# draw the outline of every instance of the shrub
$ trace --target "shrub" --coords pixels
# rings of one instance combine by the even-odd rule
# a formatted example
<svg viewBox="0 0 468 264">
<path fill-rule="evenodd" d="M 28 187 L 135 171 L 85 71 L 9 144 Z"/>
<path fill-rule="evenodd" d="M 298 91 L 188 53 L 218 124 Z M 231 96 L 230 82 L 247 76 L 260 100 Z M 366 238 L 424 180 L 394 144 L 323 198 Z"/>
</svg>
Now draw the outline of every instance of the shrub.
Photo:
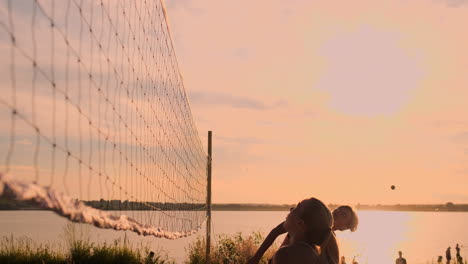
<svg viewBox="0 0 468 264">
<path fill-rule="evenodd" d="M 210 248 L 210 261 L 214 264 L 229 264 L 246 263 L 255 253 L 257 249 L 264 239 L 262 234 L 259 232 L 254 232 L 247 236 L 243 236 L 242 233 L 237 233 L 233 235 L 220 235 L 215 243 Z M 188 246 L 188 258 L 187 263 L 192 264 L 202 264 L 206 263 L 206 240 L 198 236 L 195 241 Z M 275 243 L 265 254 L 259 263 L 266 264 L 278 247 Z"/>
</svg>

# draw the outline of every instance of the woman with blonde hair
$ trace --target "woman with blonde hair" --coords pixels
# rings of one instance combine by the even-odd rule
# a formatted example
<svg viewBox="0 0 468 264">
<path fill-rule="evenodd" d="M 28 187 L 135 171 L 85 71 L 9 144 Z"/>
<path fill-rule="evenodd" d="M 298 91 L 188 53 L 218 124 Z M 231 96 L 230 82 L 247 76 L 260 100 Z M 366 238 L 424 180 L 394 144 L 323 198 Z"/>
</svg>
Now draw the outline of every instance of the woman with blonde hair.
<svg viewBox="0 0 468 264">
<path fill-rule="evenodd" d="M 326 264 L 339 264 L 339 251 L 335 235 L 332 231 L 333 222 L 333 218 L 332 214 L 326 205 L 316 198 L 310 198 L 302 201 L 293 209 L 289 213 L 284 224 L 284 228 L 289 234 L 289 244 L 280 248 L 274 255 L 272 259 L 273 264 Z M 321 248 L 326 246 L 326 252 L 321 252 Z"/>
</svg>

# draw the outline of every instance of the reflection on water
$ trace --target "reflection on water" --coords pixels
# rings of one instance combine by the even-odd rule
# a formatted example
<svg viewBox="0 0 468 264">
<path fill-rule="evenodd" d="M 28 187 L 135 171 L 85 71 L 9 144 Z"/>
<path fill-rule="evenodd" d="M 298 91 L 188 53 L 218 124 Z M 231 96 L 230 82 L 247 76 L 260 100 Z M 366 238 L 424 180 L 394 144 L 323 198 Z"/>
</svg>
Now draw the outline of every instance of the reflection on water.
<svg viewBox="0 0 468 264">
<path fill-rule="evenodd" d="M 468 222 L 468 213 L 406 212 L 377 212 L 363 211 L 359 213 L 360 222 L 358 230 L 352 234 L 350 231 L 337 233 L 340 243 L 341 255 L 344 255 L 350 264 L 353 257 L 357 259 L 359 264 L 390 263 L 394 263 L 400 249 L 403 253 L 403 257 L 407 259 L 408 263 L 417 264 L 436 263 L 437 256 L 445 256 L 445 249 L 449 246 L 455 247 L 456 242 L 462 245 L 468 245 L 468 229 L 465 227 Z M 467 252 L 462 246 L 461 255 L 465 260 Z"/>
<path fill-rule="evenodd" d="M 342 232 L 338 235 L 340 242 L 341 255 L 343 255 L 349 260 L 355 259 L 360 263 L 393 263 L 399 250 L 403 251 L 404 256 L 406 256 L 403 243 L 408 237 L 412 215 L 411 213 L 399 212 L 387 213 L 389 212 L 360 212 L 360 218 L 359 227 L 357 231 L 353 233 L 349 232 Z"/>
<path fill-rule="evenodd" d="M 444 255 L 445 249 L 450 245 L 453 249 L 456 243 L 461 245 L 461 256 L 467 260 L 468 230 L 465 225 L 468 221 L 468 213 L 428 212 L 382 212 L 360 211 L 359 216 L 359 229 L 355 232 L 337 232 L 341 254 L 345 256 L 348 264 L 349 264 L 354 256 L 360 264 L 393 264 L 398 256 L 397 252 L 401 250 L 409 264 L 419 264 L 436 263 L 437 256 Z M 63 234 L 63 229 L 67 223 L 65 219 L 57 216 L 51 212 L 43 211 L 0 211 L 0 235 L 7 235 L 12 233 L 16 236 L 26 235 L 37 241 L 47 241 L 58 244 Z M 284 220 L 287 212 L 226 212 L 214 211 L 213 216 L 213 230 L 215 234 L 231 234 L 238 232 L 247 234 L 253 231 L 261 231 L 266 235 L 271 229 Z M 160 248 L 164 250 L 179 263 L 183 263 L 189 243 L 193 242 L 196 236 L 174 240 L 159 239 L 151 237 L 141 237 L 127 231 L 127 238 L 134 244 L 140 243 L 149 244 L 152 249 L 156 250 Z M 91 226 L 85 226 L 91 240 L 100 243 L 124 237 L 125 232 L 98 229 Z M 203 237 L 205 233 L 204 228 L 197 233 Z"/>
</svg>

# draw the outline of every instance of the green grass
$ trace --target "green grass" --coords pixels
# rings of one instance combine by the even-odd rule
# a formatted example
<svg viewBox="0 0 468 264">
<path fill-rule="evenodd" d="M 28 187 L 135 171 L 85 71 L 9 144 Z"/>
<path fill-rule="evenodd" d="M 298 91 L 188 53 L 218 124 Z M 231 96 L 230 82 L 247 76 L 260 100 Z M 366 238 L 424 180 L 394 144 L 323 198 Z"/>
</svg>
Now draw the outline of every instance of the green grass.
<svg viewBox="0 0 468 264">
<path fill-rule="evenodd" d="M 53 250 L 46 244 L 35 245 L 31 239 L 23 237 L 17 238 L 11 237 L 3 237 L 0 242 L 0 263 L 62 263 L 66 264 L 71 263 L 77 264 L 86 263 L 92 264 L 105 263 L 119 263 L 138 264 L 142 263 L 155 264 L 169 264 L 176 263 L 166 256 L 156 253 L 153 258 L 149 258 L 149 249 L 134 248 L 116 239 L 113 244 L 108 244 L 104 243 L 99 245 L 85 241 L 75 241 L 69 249 L 65 251 L 57 250 Z"/>
<path fill-rule="evenodd" d="M 67 263 L 62 253 L 53 252 L 48 245 L 35 245 L 31 239 L 25 237 L 19 238 L 15 238 L 12 236 L 8 237 L 3 237 L 0 242 L 0 263 Z"/>
<path fill-rule="evenodd" d="M 51 249 L 49 245 L 36 245 L 31 239 L 26 237 L 16 238 L 11 235 L 3 237 L 0 241 L 0 263 L 66 263 L 64 259 L 62 254 L 55 252 Z"/>
<path fill-rule="evenodd" d="M 0 240 L 0 263 L 12 264 L 21 263 L 42 263 L 79 264 L 83 263 L 96 264 L 114 263 L 143 264 L 172 264 L 176 261 L 169 259 L 169 257 L 161 252 L 155 253 L 153 257 L 149 258 L 149 248 L 142 245 L 135 247 L 131 246 L 126 238 L 113 240 L 113 243 L 104 243 L 98 244 L 90 242 L 82 233 L 78 232 L 73 224 L 69 224 L 64 231 L 64 243 L 60 244 L 62 248 L 58 248 L 48 244 L 37 244 L 32 239 L 25 237 L 4 236 Z M 261 233 L 255 232 L 245 237 L 240 233 L 231 236 L 223 235 L 219 236 L 212 242 L 210 259 L 212 264 L 229 264 L 246 263 L 249 258 L 254 255 L 255 251 L 264 239 Z M 196 264 L 202 264 L 206 263 L 205 255 L 206 245 L 205 240 L 199 237 L 188 246 L 188 259 L 185 263 Z M 275 244 L 265 255 L 259 263 L 266 264 L 268 259 L 272 256 L 273 252 L 278 248 Z"/>
<path fill-rule="evenodd" d="M 173 264 L 175 262 L 167 257 L 163 252 L 155 252 L 154 257 L 149 257 L 150 252 L 147 246 L 141 245 L 137 247 L 130 245 L 127 239 L 117 239 L 110 243 L 96 244 L 89 241 L 83 233 L 78 233 L 74 224 L 68 224 L 64 231 L 64 236 L 65 244 L 61 247 L 54 247 L 48 244 L 37 244 L 32 239 L 25 237 L 4 236 L 0 240 L 0 263 L 10 264 L 25 263 L 47 263 L 80 264 L 85 263 L 94 264 L 117 263 L 140 264 Z"/>
<path fill-rule="evenodd" d="M 135 247 L 130 244 L 126 238 L 115 240 L 111 243 L 104 243 L 98 244 L 90 242 L 87 234 L 79 231 L 74 224 L 70 224 L 65 228 L 63 238 L 65 243 L 60 244 L 61 248 L 47 244 L 37 244 L 32 239 L 25 237 L 3 236 L 0 240 L 0 263 L 4 264 L 29 263 L 73 264 L 88 263 L 92 264 L 99 263 L 160 264 L 174 264 L 175 260 L 170 259 L 163 251 L 156 252 L 150 259 L 148 246 L 141 244 Z M 212 264 L 231 264 L 246 263 L 249 258 L 254 255 L 264 238 L 260 232 L 254 232 L 249 235 L 239 233 L 232 235 L 221 235 L 214 238 L 211 245 L 210 258 Z M 204 238 L 198 236 L 195 241 L 188 245 L 186 264 L 206 264 L 206 242 Z M 274 244 L 261 259 L 260 264 L 267 264 L 280 244 Z M 463 263 L 467 264 L 466 257 Z M 452 259 L 453 264 L 458 263 Z M 431 263 L 436 263 L 433 259 Z"/>
</svg>

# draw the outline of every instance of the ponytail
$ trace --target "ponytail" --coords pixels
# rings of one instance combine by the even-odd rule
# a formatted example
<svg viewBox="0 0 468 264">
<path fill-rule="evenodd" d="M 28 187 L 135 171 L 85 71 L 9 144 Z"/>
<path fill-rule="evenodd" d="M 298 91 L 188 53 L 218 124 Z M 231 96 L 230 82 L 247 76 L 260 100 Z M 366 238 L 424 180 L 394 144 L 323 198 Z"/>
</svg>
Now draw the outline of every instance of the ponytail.
<svg viewBox="0 0 468 264">
<path fill-rule="evenodd" d="M 321 252 L 321 256 L 322 260 L 326 260 L 322 263 L 335 264 L 339 264 L 339 249 L 337 240 L 335 235 L 333 231 L 330 231 L 329 234 L 328 239 L 325 240 L 320 246 Z"/>
</svg>

